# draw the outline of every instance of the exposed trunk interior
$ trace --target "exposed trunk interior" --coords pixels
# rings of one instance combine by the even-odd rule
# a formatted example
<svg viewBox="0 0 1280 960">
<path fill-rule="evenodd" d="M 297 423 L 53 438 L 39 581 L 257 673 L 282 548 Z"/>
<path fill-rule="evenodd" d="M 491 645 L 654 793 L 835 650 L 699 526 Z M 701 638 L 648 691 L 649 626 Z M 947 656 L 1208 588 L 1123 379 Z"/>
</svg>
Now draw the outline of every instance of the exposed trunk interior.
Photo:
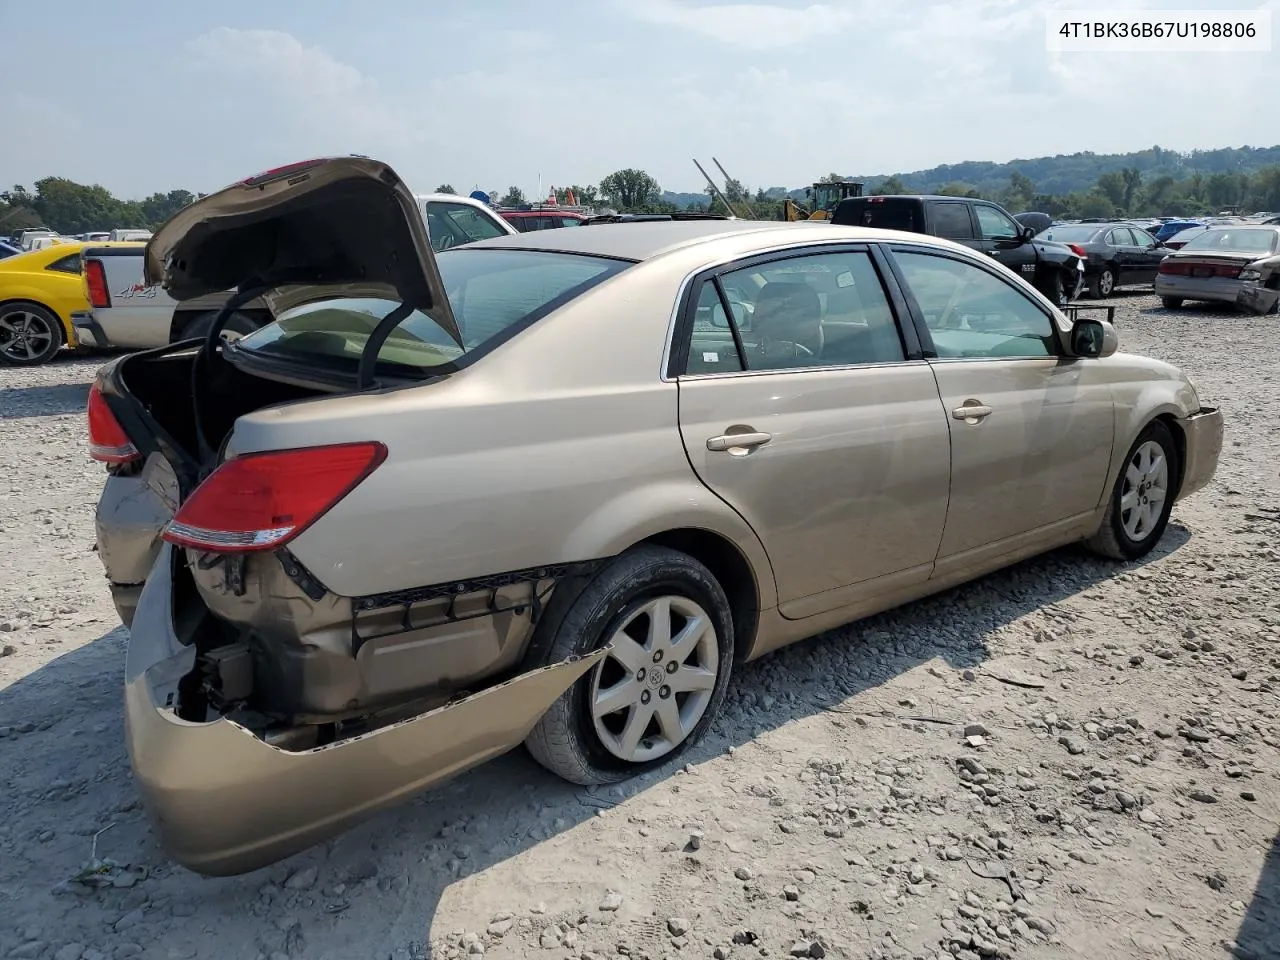
<svg viewBox="0 0 1280 960">
<path fill-rule="evenodd" d="M 214 464 L 201 462 L 195 419 L 196 404 L 193 400 L 193 386 L 198 392 L 199 411 L 206 442 L 216 451 L 220 450 L 238 417 L 261 408 L 322 395 L 322 391 L 298 386 L 245 373 L 229 363 L 219 361 L 204 365 L 199 383 L 193 384 L 192 372 L 197 354 L 195 348 L 174 353 L 142 354 L 128 358 L 120 365 L 120 376 L 129 395 L 141 405 L 155 422 L 193 463 L 205 468 Z"/>
</svg>

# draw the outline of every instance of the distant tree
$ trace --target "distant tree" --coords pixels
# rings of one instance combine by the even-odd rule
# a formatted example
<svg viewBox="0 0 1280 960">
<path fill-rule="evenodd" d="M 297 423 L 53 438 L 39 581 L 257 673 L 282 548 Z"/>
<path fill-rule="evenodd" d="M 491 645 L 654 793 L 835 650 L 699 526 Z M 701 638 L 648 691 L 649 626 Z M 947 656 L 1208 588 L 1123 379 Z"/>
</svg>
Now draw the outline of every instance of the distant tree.
<svg viewBox="0 0 1280 960">
<path fill-rule="evenodd" d="M 522 204 L 526 202 L 525 196 L 522 190 L 517 186 L 510 186 L 507 191 L 499 201 L 499 206 L 514 206 Z"/>
<path fill-rule="evenodd" d="M 1016 212 L 1027 210 L 1031 205 L 1032 199 L 1035 195 L 1034 183 L 1026 176 L 1019 171 L 1014 171 L 1010 176 L 1010 183 L 1008 188 L 1002 192 L 1001 199 L 1006 207 Z"/>
<path fill-rule="evenodd" d="M 1141 171 L 1131 166 L 1121 171 L 1121 176 L 1123 187 L 1122 193 L 1123 197 L 1121 205 L 1125 213 L 1132 214 L 1143 182 L 1143 177 Z"/>
<path fill-rule="evenodd" d="M 1265 168 L 1257 172 L 1252 179 L 1252 189 L 1253 205 L 1262 210 L 1269 211 L 1280 211 L 1280 165 Z"/>
<path fill-rule="evenodd" d="M 1112 217 L 1117 215 L 1116 204 L 1112 198 L 1099 190 L 1083 196 L 1077 207 L 1077 216 L 1084 217 Z"/>
<path fill-rule="evenodd" d="M 145 226 L 157 226 L 163 223 L 182 209 L 192 203 L 198 198 L 188 190 L 173 190 L 166 193 L 156 193 L 140 202 L 140 210 Z"/>
<path fill-rule="evenodd" d="M 872 195 L 893 195 L 904 194 L 908 192 L 905 185 L 899 176 L 895 174 L 886 178 L 875 188 L 871 192 Z"/>
<path fill-rule="evenodd" d="M 439 193 L 452 194 L 456 194 L 457 192 L 451 184 L 445 183 L 436 187 L 434 192 Z"/>
<path fill-rule="evenodd" d="M 1125 181 L 1123 175 L 1120 171 L 1111 171 L 1099 176 L 1095 190 L 1108 200 L 1113 208 L 1110 213 L 1096 215 L 1105 216 L 1114 215 L 1114 208 L 1123 207 L 1125 198 Z"/>
<path fill-rule="evenodd" d="M 642 207 L 650 207 L 659 201 L 661 190 L 658 182 L 645 171 L 634 168 L 626 168 L 612 173 L 601 180 L 599 188 L 602 195 L 621 211 L 637 211 Z"/>
<path fill-rule="evenodd" d="M 595 206 L 599 201 L 599 192 L 595 185 L 588 185 L 582 186 L 574 184 L 570 189 L 578 203 L 587 206 Z"/>
</svg>

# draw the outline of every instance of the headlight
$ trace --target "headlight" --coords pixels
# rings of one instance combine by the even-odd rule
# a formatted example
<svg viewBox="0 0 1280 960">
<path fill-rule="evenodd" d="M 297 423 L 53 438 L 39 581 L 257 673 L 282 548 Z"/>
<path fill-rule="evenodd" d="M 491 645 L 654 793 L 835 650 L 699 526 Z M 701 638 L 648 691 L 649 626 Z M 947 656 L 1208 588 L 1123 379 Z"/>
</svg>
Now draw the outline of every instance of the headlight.
<svg viewBox="0 0 1280 960">
<path fill-rule="evenodd" d="M 1242 281 L 1256 281 L 1260 280 L 1262 275 L 1261 270 L 1254 268 L 1244 268 L 1239 275 L 1239 279 Z"/>
<path fill-rule="evenodd" d="M 1191 390 L 1195 399 L 1195 405 L 1197 410 L 1201 407 L 1198 387 L 1194 380 L 1189 376 L 1185 378 L 1186 384 Z"/>
</svg>

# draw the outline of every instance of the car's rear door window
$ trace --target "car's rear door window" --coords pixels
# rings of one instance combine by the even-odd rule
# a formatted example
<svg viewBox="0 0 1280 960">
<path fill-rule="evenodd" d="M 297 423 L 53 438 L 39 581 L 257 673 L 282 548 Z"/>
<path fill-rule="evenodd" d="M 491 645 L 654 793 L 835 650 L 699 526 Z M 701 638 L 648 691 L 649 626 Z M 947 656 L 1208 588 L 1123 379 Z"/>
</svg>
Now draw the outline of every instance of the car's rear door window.
<svg viewBox="0 0 1280 960">
<path fill-rule="evenodd" d="M 395 328 L 378 353 L 379 366 L 408 376 L 425 375 L 465 364 L 629 265 L 628 261 L 553 252 L 495 249 L 465 249 L 440 253 L 436 259 L 464 343 L 458 344 L 429 316 L 416 310 Z M 393 301 L 371 298 L 335 298 L 286 310 L 276 321 L 238 340 L 236 349 L 269 358 L 313 364 L 332 370 L 354 373 L 365 344 L 377 323 L 398 305 Z"/>
<path fill-rule="evenodd" d="M 496 223 L 496 215 L 489 216 L 479 209 L 470 205 L 455 202 L 427 201 L 425 211 L 429 234 L 433 249 L 437 252 L 456 246 L 508 234 Z"/>
<path fill-rule="evenodd" d="M 956 240 L 967 240 L 974 239 L 974 232 L 968 204 L 958 201 L 936 201 L 927 201 L 933 234 L 944 238 Z"/>
<path fill-rule="evenodd" d="M 703 281 L 695 307 L 686 374 L 701 374 L 903 362 L 905 353 L 895 315 L 870 255 L 864 251 L 842 251 L 780 258 L 734 270 Z"/>
<path fill-rule="evenodd" d="M 1054 320 L 1029 296 L 992 272 L 958 258 L 898 248 L 892 253 L 928 329 L 938 359 L 990 358 L 1043 358 L 1058 354 Z"/>
</svg>

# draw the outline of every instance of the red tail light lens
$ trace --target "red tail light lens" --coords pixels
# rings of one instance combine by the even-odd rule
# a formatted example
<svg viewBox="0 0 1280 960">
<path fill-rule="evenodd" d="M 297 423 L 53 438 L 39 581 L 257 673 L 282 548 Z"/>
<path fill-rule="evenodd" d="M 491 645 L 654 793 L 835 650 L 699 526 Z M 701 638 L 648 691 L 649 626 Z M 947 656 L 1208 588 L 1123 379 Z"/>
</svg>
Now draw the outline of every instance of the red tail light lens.
<svg viewBox="0 0 1280 960">
<path fill-rule="evenodd" d="M 90 389 L 87 407 L 89 450 L 92 459 L 109 464 L 122 464 L 138 459 L 140 455 L 115 417 L 95 382 Z"/>
<path fill-rule="evenodd" d="M 272 550 L 290 541 L 338 503 L 386 459 L 387 447 L 375 441 L 249 454 L 226 461 L 201 483 L 182 505 L 162 535 L 164 539 L 179 546 L 225 553 L 239 553 Z"/>
<path fill-rule="evenodd" d="M 100 260 L 89 259 L 84 262 L 84 276 L 87 298 L 93 308 L 108 308 L 112 305 L 107 285 L 104 266 Z"/>
<path fill-rule="evenodd" d="M 1087 259 L 1087 251 L 1082 246 L 1072 243 L 1066 245 L 1079 257 L 1083 259 Z"/>
<path fill-rule="evenodd" d="M 1166 259 L 1158 265 L 1158 272 L 1163 275 L 1180 276 L 1188 275 L 1188 269 L 1186 264 L 1182 262 Z"/>
<path fill-rule="evenodd" d="M 1222 265 L 1217 268 L 1217 272 L 1218 276 L 1229 279 L 1234 279 L 1238 278 L 1243 268 L 1237 265 Z"/>
</svg>

